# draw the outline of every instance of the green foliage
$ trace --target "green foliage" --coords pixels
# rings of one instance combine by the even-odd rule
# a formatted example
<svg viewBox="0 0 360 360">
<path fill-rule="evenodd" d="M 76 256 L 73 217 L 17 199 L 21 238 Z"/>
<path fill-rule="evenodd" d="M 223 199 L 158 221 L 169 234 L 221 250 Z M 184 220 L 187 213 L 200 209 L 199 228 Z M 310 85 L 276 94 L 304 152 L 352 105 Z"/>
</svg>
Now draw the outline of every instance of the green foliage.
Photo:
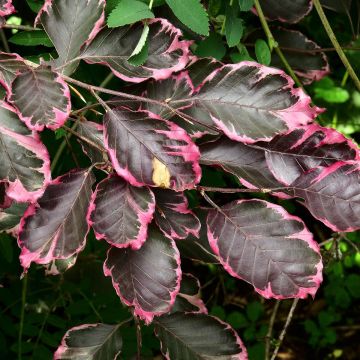
<svg viewBox="0 0 360 360">
<path fill-rule="evenodd" d="M 340 87 L 336 86 L 334 81 L 330 77 L 326 77 L 317 82 L 314 86 L 315 96 L 316 99 L 321 99 L 329 103 L 343 103 L 349 100 L 350 96 L 347 90 Z"/>
<path fill-rule="evenodd" d="M 173 12 L 178 19 L 190 29 L 195 32 L 201 35 L 209 35 L 209 25 L 208 16 L 203 6 L 200 2 L 200 0 L 180 0 L 182 1 L 174 0 L 166 0 L 166 2 Z"/>
<path fill-rule="evenodd" d="M 257 39 L 255 45 L 255 51 L 256 57 L 259 63 L 266 65 L 270 65 L 271 61 L 271 53 L 267 43 L 262 39 Z"/>
<path fill-rule="evenodd" d="M 227 43 L 229 47 L 233 47 L 238 45 L 243 35 L 244 30 L 243 21 L 238 16 L 238 4 L 235 2 L 233 2 L 233 5 L 227 7 L 226 14 L 225 31 Z"/>
<path fill-rule="evenodd" d="M 211 33 L 209 37 L 199 43 L 198 46 L 195 51 L 195 54 L 200 57 L 213 57 L 218 60 L 220 60 L 225 56 L 226 52 L 226 48 L 223 42 L 222 37 L 220 34 L 215 33 Z"/>
<path fill-rule="evenodd" d="M 51 41 L 45 31 L 41 30 L 35 30 L 37 31 L 33 31 L 19 32 L 14 35 L 8 40 L 9 42 L 17 45 L 28 46 L 35 46 L 42 45 L 48 47 L 53 47 L 53 45 Z"/>
<path fill-rule="evenodd" d="M 239 0 L 240 10 L 242 11 L 246 11 L 244 12 L 248 11 L 253 8 L 254 4 L 254 0 Z"/>
<path fill-rule="evenodd" d="M 154 16 L 153 12 L 151 11 L 147 5 L 140 1 L 134 0 L 121 0 L 117 5 L 111 12 L 107 20 L 107 25 L 111 28 L 131 24 L 138 21 L 145 19 L 153 18 Z"/>
</svg>

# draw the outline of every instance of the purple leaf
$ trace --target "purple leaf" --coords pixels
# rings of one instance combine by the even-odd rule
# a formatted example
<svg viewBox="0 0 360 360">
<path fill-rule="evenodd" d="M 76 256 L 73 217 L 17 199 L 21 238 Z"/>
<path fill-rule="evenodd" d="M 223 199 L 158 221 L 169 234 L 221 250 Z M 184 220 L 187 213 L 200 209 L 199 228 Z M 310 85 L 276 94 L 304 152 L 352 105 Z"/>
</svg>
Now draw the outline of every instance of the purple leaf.
<svg viewBox="0 0 360 360">
<path fill-rule="evenodd" d="M 4 87 L 8 94 L 11 92 L 11 84 L 17 73 L 28 69 L 28 66 L 24 63 L 24 59 L 17 54 L 0 52 L 0 84 Z"/>
<path fill-rule="evenodd" d="M 117 359 L 119 354 L 121 353 L 123 342 L 119 329 L 122 324 L 110 325 L 98 323 L 99 324 L 86 324 L 74 327 L 67 331 L 62 340 L 61 344 L 54 354 L 54 360 L 59 360 L 63 359 L 72 360 L 88 360 Z"/>
<path fill-rule="evenodd" d="M 199 220 L 192 211 L 188 210 L 188 203 L 187 199 L 183 193 L 178 193 L 171 190 L 157 189 L 154 191 L 156 202 L 155 220 L 161 231 L 168 237 L 175 239 L 186 239 L 190 233 L 195 237 L 199 237 L 199 233 L 201 225 Z"/>
<path fill-rule="evenodd" d="M 339 232 L 350 232 L 360 229 L 360 180 L 359 161 L 354 162 L 350 161 L 346 162 L 339 161 L 328 167 L 319 167 L 299 177 L 295 182 L 291 184 L 289 193 L 293 195 L 304 199 L 304 205 L 308 208 L 312 215 L 333 230 Z"/>
<path fill-rule="evenodd" d="M 193 95 L 190 99 L 193 109 L 197 111 L 197 119 L 201 120 L 201 115 L 210 116 L 216 127 L 231 139 L 242 142 L 251 143 L 261 140 L 268 141 L 275 135 L 284 133 L 312 122 L 315 117 L 322 111 L 318 108 L 310 106 L 311 100 L 300 88 L 295 90 L 293 80 L 282 71 L 251 62 L 245 62 L 233 65 L 226 65 L 210 74 L 197 94 Z"/>
<path fill-rule="evenodd" d="M 52 130 L 60 128 L 66 121 L 71 111 L 70 92 L 68 87 L 59 74 L 51 70 L 50 66 L 42 65 L 34 69 L 31 68 L 18 74 L 12 82 L 12 92 L 8 95 L 9 100 L 18 110 L 18 114 L 21 120 L 25 122 L 28 127 L 33 130 L 41 131 L 46 127 Z"/>
<path fill-rule="evenodd" d="M 105 0 L 46 0 L 44 5 L 40 11 L 36 18 L 35 23 L 41 22 L 46 32 L 54 45 L 59 56 L 55 61 L 55 66 L 61 68 L 61 73 L 69 75 L 75 71 L 80 60 L 78 57 L 82 46 L 91 42 L 92 40 L 100 30 L 104 22 L 104 14 Z"/>
<path fill-rule="evenodd" d="M 12 4 L 12 0 L 0 0 L 0 16 L 6 16 L 11 14 L 15 12 L 15 8 L 14 7 Z"/>
<path fill-rule="evenodd" d="M 219 360 L 225 359 L 234 360 L 247 360 L 248 358 L 246 349 L 236 332 L 227 324 L 214 317 L 205 314 L 183 313 L 179 312 L 171 315 L 161 317 L 155 320 L 155 333 L 161 343 L 161 350 L 166 359 L 196 359 Z"/>
<path fill-rule="evenodd" d="M 207 222 L 209 242 L 215 254 L 219 256 L 220 261 L 226 270 L 233 276 L 246 281 L 253 285 L 256 291 L 266 298 L 306 298 L 308 294 L 314 296 L 322 280 L 322 263 L 318 245 L 313 239 L 312 235 L 307 229 L 301 219 L 289 214 L 281 207 L 262 200 L 238 200 L 230 203 L 220 208 L 209 211 Z"/>
<path fill-rule="evenodd" d="M 26 209 L 28 204 L 24 203 L 19 203 L 13 202 L 9 207 L 5 209 L 1 209 L 0 214 L 0 232 L 5 231 L 14 235 L 17 236 L 18 226 L 20 222 L 20 220 L 24 213 Z"/>
<path fill-rule="evenodd" d="M 91 212 L 89 218 L 90 224 L 93 228 L 97 239 L 104 239 L 113 246 L 120 248 L 130 247 L 134 250 L 139 249 L 147 239 L 148 225 L 152 220 L 155 209 L 155 199 L 154 195 L 150 189 L 134 187 L 118 176 L 116 175 L 111 175 L 98 184 L 91 203 Z"/>
<path fill-rule="evenodd" d="M 103 125 L 94 122 L 83 120 L 85 121 L 78 122 L 77 130 L 82 136 L 91 141 L 100 147 L 105 149 L 103 131 Z M 86 142 L 79 139 L 82 147 L 85 154 L 89 157 L 93 164 L 100 163 L 108 163 L 108 158 L 106 153 L 100 151 L 93 146 L 90 145 Z"/>
<path fill-rule="evenodd" d="M 84 248 L 87 234 L 89 230 L 89 226 L 86 220 L 92 192 L 91 188 L 94 181 L 94 177 L 89 170 L 77 170 L 66 174 L 54 180 L 47 187 L 43 195 L 36 203 L 29 206 L 21 220 L 18 241 L 21 251 L 20 260 L 25 272 L 26 272 L 32 262 L 39 264 L 47 264 L 56 259 L 67 259 L 78 253 Z"/>
<path fill-rule="evenodd" d="M 28 129 L 19 119 L 14 109 L 3 101 L 0 105 L 0 183 L 6 182 L 6 195 L 11 198 L 19 202 L 33 202 L 44 193 L 44 188 L 49 182 L 51 177 L 50 168 L 50 159 L 46 148 L 40 139 L 37 133 Z"/>
<path fill-rule="evenodd" d="M 282 0 L 281 2 L 277 0 L 259 0 L 262 9 L 266 17 L 271 20 L 278 20 L 283 22 L 292 23 L 297 23 L 312 10 L 312 0 Z"/>
<path fill-rule="evenodd" d="M 208 312 L 206 307 L 200 296 L 201 289 L 199 280 L 191 274 L 183 274 L 180 289 L 173 307 L 171 310 L 171 313 L 180 312 L 187 312 L 200 313 L 207 314 Z"/>
<path fill-rule="evenodd" d="M 134 186 L 157 186 L 165 188 L 170 188 L 176 191 L 180 191 L 193 188 L 201 179 L 201 170 L 198 162 L 200 155 L 198 148 L 191 140 L 185 131 L 173 123 L 162 119 L 151 113 L 144 111 L 131 111 L 123 108 L 108 111 L 104 119 L 104 127 L 105 145 L 108 150 L 111 161 L 117 173 Z"/>
<path fill-rule="evenodd" d="M 80 56 L 80 58 L 91 64 L 97 63 L 108 66 L 116 76 L 126 81 L 138 83 L 146 80 L 152 78 L 159 80 L 168 78 L 174 72 L 182 70 L 188 62 L 189 58 L 189 47 L 192 42 L 186 41 L 182 41 L 179 39 L 182 35 L 181 31 L 177 29 L 165 19 L 153 19 L 148 21 L 150 30 L 148 37 L 148 58 L 142 66 L 134 66 L 130 64 L 128 60 L 137 44 L 140 38 L 143 27 L 142 23 L 111 29 L 105 29 L 101 31 L 88 47 L 84 49 Z"/>
<path fill-rule="evenodd" d="M 154 317 L 168 312 L 171 308 L 179 291 L 181 278 L 180 257 L 179 253 L 174 241 L 166 238 L 155 228 L 151 228 L 147 240 L 141 248 L 135 251 L 130 249 L 120 249 L 113 247 L 109 250 L 104 266 L 104 272 L 106 276 L 111 276 L 113 285 L 118 295 L 124 304 L 134 307 L 134 313 L 147 323 L 150 323 Z"/>
<path fill-rule="evenodd" d="M 10 207 L 13 201 L 12 200 L 12 199 L 7 196 L 7 192 L 8 186 L 7 182 L 3 181 L 0 181 L 0 210 L 3 210 Z"/>
</svg>

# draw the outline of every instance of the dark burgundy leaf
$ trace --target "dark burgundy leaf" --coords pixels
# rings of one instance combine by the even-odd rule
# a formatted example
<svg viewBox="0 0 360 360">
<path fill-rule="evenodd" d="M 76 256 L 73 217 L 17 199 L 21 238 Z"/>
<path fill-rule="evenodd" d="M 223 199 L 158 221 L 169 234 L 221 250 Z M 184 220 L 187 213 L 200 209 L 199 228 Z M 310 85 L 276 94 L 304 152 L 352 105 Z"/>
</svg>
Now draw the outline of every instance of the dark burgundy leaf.
<svg viewBox="0 0 360 360">
<path fill-rule="evenodd" d="M 67 259 L 78 253 L 84 248 L 87 234 L 89 230 L 89 226 L 86 220 L 92 192 L 91 188 L 94 181 L 94 178 L 90 170 L 77 170 L 66 174 L 54 180 L 47 187 L 43 195 L 36 203 L 29 206 L 21 220 L 19 232 L 18 243 L 21 249 L 20 260 L 25 272 L 33 261 L 38 264 L 47 264 L 56 259 Z"/>
<path fill-rule="evenodd" d="M 148 79 L 153 78 L 157 80 L 166 79 L 174 72 L 182 70 L 188 62 L 189 58 L 189 47 L 191 43 L 187 41 L 179 41 L 182 35 L 181 31 L 177 29 L 165 19 L 153 19 L 148 21 L 150 30 L 148 37 L 148 56 L 145 62 L 142 66 L 132 66 L 128 60 L 136 46 L 140 38 L 143 28 L 142 23 L 111 29 L 103 29 L 96 37 L 88 47 L 81 53 L 80 57 L 89 63 L 96 63 L 108 66 L 115 75 L 126 81 L 138 83 Z"/>
<path fill-rule="evenodd" d="M 117 173 L 134 186 L 156 186 L 181 191 L 192 188 L 201 180 L 201 170 L 198 162 L 200 155 L 198 148 L 191 140 L 185 131 L 173 123 L 162 119 L 147 111 L 131 111 L 123 108 L 108 111 L 104 119 L 104 129 L 105 145 L 108 150 L 110 158 Z"/>
<path fill-rule="evenodd" d="M 227 324 L 214 317 L 209 316 L 205 314 L 183 313 L 177 313 L 170 315 L 161 317 L 155 320 L 155 332 L 161 343 L 161 351 L 167 359 L 198 360 L 198 359 L 217 360 L 222 360 L 226 359 L 233 360 L 247 360 L 248 358 L 246 349 L 235 331 Z"/>
<path fill-rule="evenodd" d="M 194 95 L 189 99 L 196 114 L 196 118 L 201 121 L 201 113 L 206 117 L 210 116 L 215 126 L 233 140 L 250 143 L 260 140 L 269 141 L 274 136 L 288 131 L 309 123 L 320 113 L 320 109 L 310 106 L 311 99 L 300 89 L 293 88 L 293 81 L 283 71 L 263 66 L 253 62 L 243 62 L 233 65 L 226 65 L 210 74 L 198 93 Z M 184 105 L 186 99 L 174 101 L 173 103 L 180 102 Z"/>
<path fill-rule="evenodd" d="M 104 267 L 104 272 L 106 276 L 111 276 L 114 288 L 124 304 L 134 307 L 134 313 L 147 323 L 151 322 L 155 316 L 167 313 L 171 308 L 179 291 L 181 278 L 180 257 L 178 250 L 173 240 L 165 238 L 160 231 L 155 228 L 151 228 L 147 240 L 139 250 L 123 249 L 112 247 L 109 251 Z"/>
<path fill-rule="evenodd" d="M 350 161 L 346 162 L 339 161 L 328 167 L 319 167 L 299 177 L 290 187 L 290 194 L 304 199 L 304 205 L 309 209 L 313 216 L 335 231 L 349 232 L 360 229 L 360 178 L 359 161 L 353 162 Z"/>
<path fill-rule="evenodd" d="M 306 15 L 311 11 L 312 7 L 312 0 L 284 0 L 280 1 L 276 0 L 259 0 L 262 9 L 266 17 L 271 20 L 278 20 L 284 22 L 292 23 L 296 23 L 302 19 Z"/>
<path fill-rule="evenodd" d="M 219 210 L 215 209 L 210 211 L 207 220 L 209 242 L 214 252 L 219 258 L 225 269 L 233 276 L 244 280 L 252 284 L 257 292 L 266 298 L 306 298 L 308 294 L 314 296 L 322 280 L 322 263 L 319 248 L 312 235 L 307 229 L 301 219 L 289 214 L 281 207 L 262 200 L 238 200 L 225 205 Z"/>
<path fill-rule="evenodd" d="M 9 95 L 9 99 L 18 110 L 18 114 L 22 121 L 24 121 L 29 128 L 34 130 L 41 131 L 46 127 L 53 130 L 57 129 L 65 123 L 69 115 L 71 109 L 70 92 L 68 87 L 59 74 L 53 71 L 50 66 L 42 65 L 34 69 L 31 68 L 18 74 L 13 81 L 12 86 L 12 91 Z"/>
<path fill-rule="evenodd" d="M 91 213 L 89 217 L 90 223 L 94 230 L 97 239 L 104 239 L 112 245 L 119 248 L 130 247 L 135 250 L 140 248 L 147 239 L 148 225 L 152 220 L 155 209 L 155 199 L 154 195 L 150 189 L 143 187 L 134 187 L 117 175 L 112 175 L 99 183 L 93 197 L 91 205 Z"/>
<path fill-rule="evenodd" d="M 54 354 L 54 360 L 59 360 L 63 359 L 70 360 L 115 360 L 121 352 L 123 343 L 119 329 L 122 324 L 114 325 L 99 324 L 86 324 L 74 327 L 67 331 L 62 340 L 61 344 Z"/>
<path fill-rule="evenodd" d="M 7 208 L 0 211 L 0 232 L 5 231 L 13 233 L 13 234 L 16 233 L 17 229 L 16 229 L 20 222 L 20 220 L 24 213 L 26 209 L 28 204 L 24 203 L 18 203 L 14 202 L 11 206 Z"/>
<path fill-rule="evenodd" d="M 33 202 L 44 193 L 44 188 L 51 178 L 50 167 L 50 159 L 46 148 L 41 141 L 37 133 L 28 129 L 19 119 L 14 109 L 9 105 L 3 102 L 0 107 L 0 182 L 6 182 L 6 195 L 15 200 L 21 202 Z"/>
<path fill-rule="evenodd" d="M 23 59 L 17 54 L 0 52 L 0 84 L 6 89 L 7 93 L 10 93 L 11 84 L 17 73 L 23 71 L 27 70 L 28 68 Z"/>
<path fill-rule="evenodd" d="M 10 207 L 12 203 L 12 199 L 8 197 L 7 192 L 8 186 L 7 182 L 1 181 L 0 182 L 0 210 L 2 210 Z"/>
<path fill-rule="evenodd" d="M 100 147 L 105 149 L 103 131 L 103 126 L 104 125 L 89 121 L 82 121 L 78 123 L 77 130 L 82 136 L 91 141 Z M 106 163 L 108 160 L 107 154 L 98 150 L 93 146 L 89 145 L 87 142 L 80 140 L 84 153 L 89 157 L 93 164 L 100 163 Z"/>
<path fill-rule="evenodd" d="M 154 191 L 156 202 L 155 221 L 163 233 L 167 236 L 174 239 L 186 239 L 190 233 L 195 237 L 199 237 L 199 232 L 201 226 L 199 220 L 192 211 L 188 210 L 188 203 L 187 199 L 183 193 L 175 192 L 171 190 L 157 189 Z"/>
<path fill-rule="evenodd" d="M 286 135 L 278 136 L 268 143 L 260 143 L 252 145 L 258 149 L 264 149 L 267 163 L 269 168 L 275 177 L 279 181 L 287 186 L 291 184 L 301 175 L 310 170 L 320 166 L 327 167 L 336 162 L 348 160 L 360 160 L 360 154 L 357 146 L 334 129 L 326 128 L 314 124 L 307 127 L 295 130 Z"/>
<path fill-rule="evenodd" d="M 104 14 L 105 0 L 46 0 L 44 5 L 37 16 L 35 23 L 41 22 L 46 32 L 54 45 L 59 56 L 55 61 L 55 66 L 61 68 L 61 73 L 69 75 L 75 71 L 79 61 L 78 57 L 82 46 L 86 43 L 91 42 L 101 28 L 104 22 Z"/>
<path fill-rule="evenodd" d="M 207 314 L 207 309 L 204 303 L 201 298 L 200 291 L 201 293 L 200 282 L 196 277 L 191 274 L 183 274 L 180 289 L 173 307 L 170 313 L 181 312 L 187 312 L 202 313 Z"/>
<path fill-rule="evenodd" d="M 14 7 L 12 4 L 12 0 L 0 0 L 0 16 L 6 16 L 11 14 L 15 12 L 15 8 Z"/>
</svg>

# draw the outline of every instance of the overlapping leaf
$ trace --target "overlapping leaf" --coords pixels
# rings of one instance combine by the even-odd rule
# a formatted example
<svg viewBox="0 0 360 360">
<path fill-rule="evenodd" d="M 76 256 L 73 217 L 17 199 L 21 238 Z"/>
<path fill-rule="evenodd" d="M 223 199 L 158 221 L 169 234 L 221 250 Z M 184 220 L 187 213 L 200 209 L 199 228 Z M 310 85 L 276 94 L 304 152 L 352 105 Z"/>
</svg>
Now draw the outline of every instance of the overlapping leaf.
<svg viewBox="0 0 360 360">
<path fill-rule="evenodd" d="M 13 233 L 15 228 L 19 225 L 21 217 L 22 217 L 27 207 L 27 203 L 18 203 L 14 202 L 9 207 L 5 209 L 1 209 L 0 214 L 0 232 L 4 231 L 11 232 Z"/>
<path fill-rule="evenodd" d="M 61 68 L 61 73 L 68 75 L 75 71 L 79 61 L 77 58 L 84 43 L 89 42 L 95 37 L 104 22 L 104 12 L 105 0 L 46 0 L 44 5 L 37 16 L 35 23 L 41 22 L 44 28 L 55 47 L 59 57 L 55 61 L 55 66 Z"/>
<path fill-rule="evenodd" d="M 188 209 L 188 202 L 184 194 L 170 190 L 161 189 L 157 189 L 154 191 L 156 203 L 155 221 L 163 233 L 167 236 L 174 239 L 183 239 L 187 238 L 189 234 L 199 237 L 200 225 L 201 227 L 199 220 L 192 211 Z"/>
<path fill-rule="evenodd" d="M 6 16 L 11 14 L 15 12 L 15 8 L 14 7 L 12 4 L 12 0 L 0 0 L 0 16 Z"/>
<path fill-rule="evenodd" d="M 275 298 L 280 299 L 294 297 L 304 298 L 309 294 L 314 296 L 322 280 L 322 265 L 319 248 L 312 235 L 306 228 L 303 222 L 298 218 L 290 215 L 281 207 L 261 200 L 240 200 L 229 203 L 219 209 L 210 210 L 207 221 L 209 242 L 214 252 L 218 255 L 223 266 L 231 275 L 244 280 L 252 284 L 257 292 L 267 298 Z"/>
<path fill-rule="evenodd" d="M 6 195 L 17 201 L 22 202 L 34 201 L 43 194 L 45 185 L 50 181 L 50 162 L 48 153 L 46 148 L 42 143 L 37 133 L 28 129 L 23 122 L 21 122 L 13 108 L 5 103 L 1 103 L 0 109 L 0 181 L 6 183 Z"/>
<path fill-rule="evenodd" d="M 145 62 L 142 66 L 133 66 L 128 60 L 140 39 L 143 28 L 141 23 L 136 24 L 113 29 L 103 29 L 90 44 L 90 45 L 83 50 L 79 57 L 89 63 L 96 63 L 108 66 L 115 75 L 126 81 L 138 83 L 151 78 L 158 80 L 167 78 L 174 72 L 182 70 L 188 62 L 189 58 L 189 51 L 190 41 L 180 41 L 181 31 L 172 26 L 167 20 L 161 19 L 149 20 L 148 51 L 148 56 Z"/>
<path fill-rule="evenodd" d="M 155 209 L 155 199 L 154 195 L 150 189 L 142 187 L 140 188 L 131 186 L 128 182 L 116 175 L 112 175 L 101 182 L 98 185 L 91 204 L 91 213 L 89 217 L 90 222 L 94 230 L 97 239 L 104 239 L 114 246 L 120 248 L 130 247 L 135 250 L 140 248 L 146 240 L 148 231 L 148 225 L 152 220 Z"/>
<path fill-rule="evenodd" d="M 180 289 L 173 307 L 171 310 L 172 313 L 181 312 L 187 312 L 202 313 L 207 314 L 207 309 L 204 303 L 201 298 L 200 294 L 201 290 L 199 281 L 196 277 L 191 274 L 183 274 Z"/>
<path fill-rule="evenodd" d="M 20 261 L 26 272 L 32 262 L 40 264 L 47 264 L 56 259 L 67 259 L 81 251 L 85 245 L 86 237 L 89 230 L 89 226 L 86 220 L 92 192 L 91 187 L 94 181 L 94 178 L 89 170 L 78 170 L 66 174 L 53 180 L 51 184 L 47 186 L 43 196 L 36 203 L 29 206 L 21 220 L 18 241 L 21 250 Z"/>
<path fill-rule="evenodd" d="M 147 185 L 173 189 L 177 191 L 193 188 L 195 184 L 199 182 L 201 176 L 201 172 L 198 162 L 200 155 L 197 147 L 191 140 L 185 131 L 173 123 L 161 119 L 153 114 L 143 111 L 131 111 L 123 108 L 108 111 L 104 119 L 104 130 L 105 144 L 114 167 L 117 173 L 128 181 L 134 186 L 140 186 Z"/>
<path fill-rule="evenodd" d="M 204 314 L 182 313 L 175 313 L 175 314 L 159 317 L 155 322 L 155 332 L 161 343 L 161 351 L 168 359 L 181 359 L 186 360 L 205 359 L 222 360 L 220 359 L 239 360 L 248 360 L 247 352 L 242 342 L 235 331 L 227 324 L 222 322 L 216 318 Z"/>
<path fill-rule="evenodd" d="M 0 83 L 6 90 L 9 94 L 11 84 L 16 75 L 16 73 L 27 70 L 27 66 L 22 58 L 18 54 L 0 52 Z"/>
<path fill-rule="evenodd" d="M 292 23 L 296 23 L 302 19 L 306 15 L 311 11 L 312 7 L 312 0 L 285 0 L 281 1 L 273 0 L 259 0 L 262 9 L 266 17 L 271 20 L 278 20 L 284 22 Z"/>
<path fill-rule="evenodd" d="M 41 131 L 46 127 L 53 130 L 57 129 L 63 125 L 67 119 L 71 109 L 70 92 L 68 87 L 59 74 L 52 70 L 50 66 L 42 65 L 34 69 L 29 67 L 26 71 L 19 73 L 12 82 L 12 91 L 9 97 L 9 101 L 13 103 L 18 110 L 19 117 L 23 120 L 30 129 Z"/>
<path fill-rule="evenodd" d="M 119 329 L 121 324 L 115 325 L 99 324 L 86 324 L 74 327 L 67 331 L 62 340 L 61 344 L 54 354 L 54 359 L 57 360 L 65 359 L 70 360 L 91 360 L 116 359 L 122 349 L 123 341 Z"/>
<path fill-rule="evenodd" d="M 104 266 L 104 272 L 106 276 L 111 276 L 114 288 L 124 304 L 134 307 L 135 314 L 148 323 L 152 321 L 154 317 L 168 312 L 171 308 L 179 291 L 181 278 L 180 259 L 179 253 L 173 240 L 168 239 L 163 236 L 161 232 L 154 228 L 152 228 L 149 233 L 148 238 L 140 250 L 120 249 L 113 247 L 109 250 L 107 258 Z"/>
</svg>

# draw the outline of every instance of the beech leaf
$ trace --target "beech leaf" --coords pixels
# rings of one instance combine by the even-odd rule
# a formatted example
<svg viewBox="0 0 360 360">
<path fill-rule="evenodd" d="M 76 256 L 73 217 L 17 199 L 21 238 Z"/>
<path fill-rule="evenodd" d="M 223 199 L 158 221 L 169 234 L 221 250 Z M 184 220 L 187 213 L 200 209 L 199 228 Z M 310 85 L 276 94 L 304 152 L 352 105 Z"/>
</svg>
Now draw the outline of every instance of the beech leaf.
<svg viewBox="0 0 360 360">
<path fill-rule="evenodd" d="M 11 14 L 15 12 L 15 8 L 14 7 L 12 4 L 12 0 L 0 0 L 0 16 L 6 16 Z"/>
<path fill-rule="evenodd" d="M 113 285 L 118 295 L 124 304 L 134 307 L 134 313 L 147 323 L 151 322 L 155 316 L 161 315 L 168 312 L 171 308 L 179 291 L 181 278 L 180 257 L 178 250 L 173 240 L 165 238 L 160 231 L 155 228 L 151 228 L 147 240 L 139 250 L 123 249 L 112 247 L 108 252 L 107 258 L 104 264 L 104 272 L 106 276 L 111 276 Z"/>
<path fill-rule="evenodd" d="M 17 54 L 0 52 L 0 83 L 6 90 L 8 94 L 11 92 L 10 87 L 11 89 L 11 84 L 18 72 L 26 71 L 28 68 L 23 59 Z"/>
<path fill-rule="evenodd" d="M 25 272 L 26 272 L 32 262 L 39 264 L 47 264 L 54 260 L 67 259 L 78 253 L 84 248 L 87 234 L 89 230 L 89 226 L 86 220 L 92 192 L 91 187 L 94 181 L 94 178 L 89 170 L 77 170 L 66 174 L 55 179 L 47 187 L 43 195 L 36 203 L 29 206 L 21 220 L 18 239 L 18 243 L 21 249 L 20 260 Z"/>
<path fill-rule="evenodd" d="M 281 207 L 262 200 L 238 200 L 230 203 L 218 209 L 210 210 L 207 220 L 209 242 L 214 252 L 219 258 L 226 271 L 233 276 L 244 280 L 253 285 L 255 290 L 264 297 L 281 299 L 294 297 L 305 298 L 309 294 L 314 296 L 322 280 L 322 265 L 319 247 L 308 230 L 300 219 L 289 214 Z"/>
</svg>

